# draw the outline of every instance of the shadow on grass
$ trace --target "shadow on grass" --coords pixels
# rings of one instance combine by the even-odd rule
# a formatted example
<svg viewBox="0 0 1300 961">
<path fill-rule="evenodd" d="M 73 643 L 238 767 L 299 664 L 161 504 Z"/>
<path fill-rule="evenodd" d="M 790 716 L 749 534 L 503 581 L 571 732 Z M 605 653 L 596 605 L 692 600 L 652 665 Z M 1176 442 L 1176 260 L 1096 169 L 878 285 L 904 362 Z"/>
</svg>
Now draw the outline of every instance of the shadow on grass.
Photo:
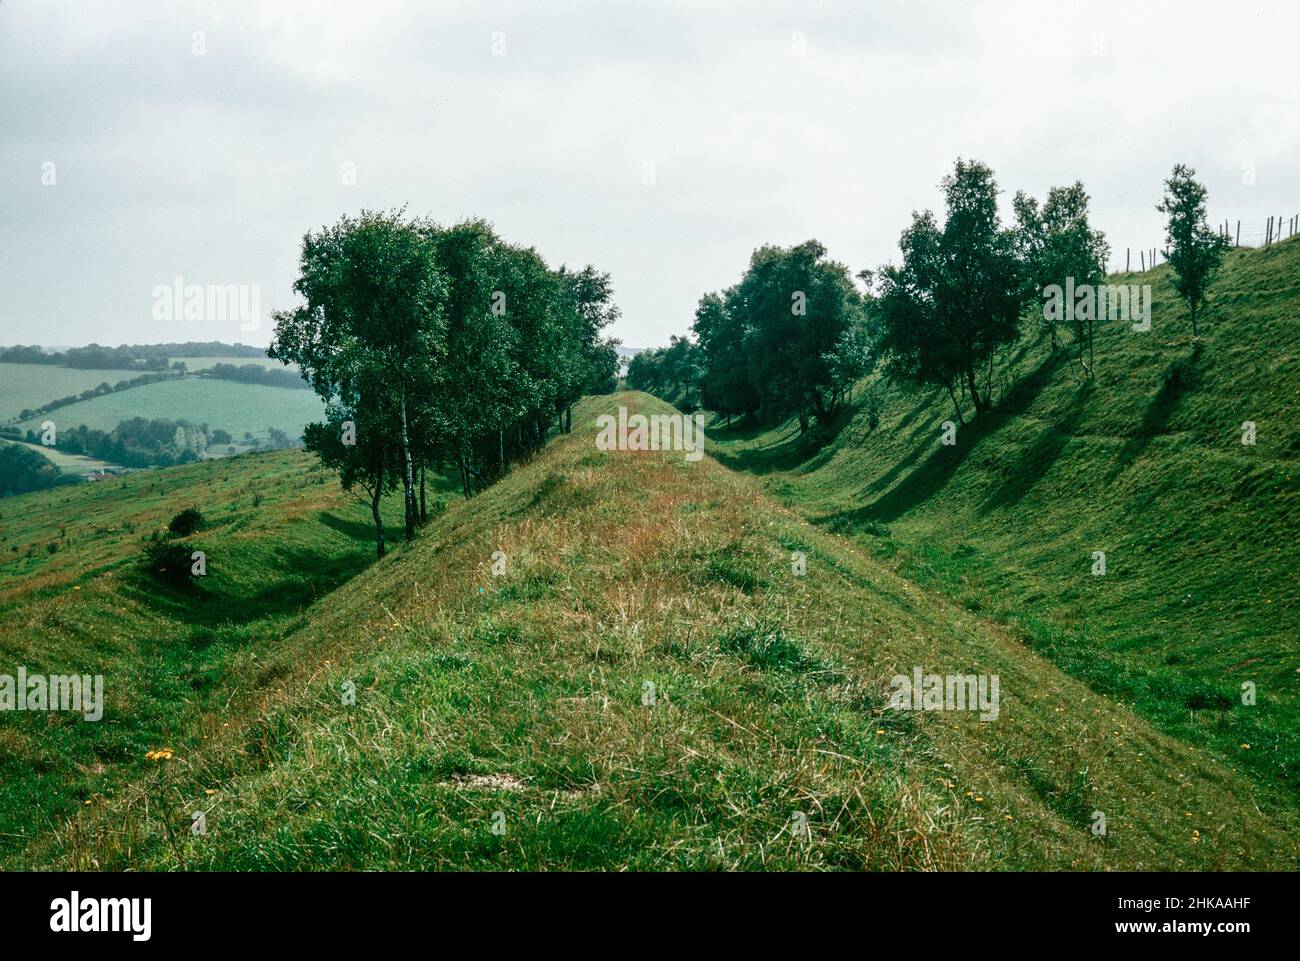
<svg viewBox="0 0 1300 961">
<path fill-rule="evenodd" d="M 987 414 L 961 429 L 961 442 L 954 446 L 939 445 L 923 463 L 912 471 L 905 479 L 871 503 L 850 511 L 844 511 L 816 519 L 818 523 L 828 524 L 834 529 L 892 522 L 927 501 L 944 488 L 962 462 L 984 437 L 993 432 L 1000 426 L 1001 421 L 994 425 L 994 415 Z M 938 444 L 938 437 L 930 444 Z"/>
<path fill-rule="evenodd" d="M 945 419 L 944 414 L 936 414 L 923 419 L 922 415 L 938 400 L 942 400 L 941 391 L 926 391 L 921 400 L 899 421 L 900 428 L 910 424 L 914 425 L 907 439 L 913 446 L 910 452 L 896 461 L 892 468 L 858 491 L 861 497 L 881 492 L 891 487 L 904 472 L 913 466 L 924 453 L 933 447 L 933 426 Z"/>
<path fill-rule="evenodd" d="M 835 442 L 841 432 L 852 420 L 858 408 L 857 403 L 850 403 L 840 408 L 819 430 L 815 428 L 804 434 L 795 433 L 792 420 L 778 426 L 779 430 L 792 433 L 788 438 L 765 446 L 733 451 L 715 445 L 709 452 L 718 462 L 731 469 L 760 475 L 768 473 L 789 471 L 799 468 L 813 470 L 823 465 L 835 452 Z M 739 441 L 752 439 L 773 429 L 773 426 L 756 422 L 723 429 L 710 429 L 709 436 L 716 440 Z"/>
<path fill-rule="evenodd" d="M 817 522 L 838 529 L 889 523 L 925 503 L 945 487 L 961 464 L 985 438 L 994 435 L 1013 418 L 1024 413 L 1050 381 L 1065 359 L 1061 353 L 1047 358 L 1028 376 L 1019 382 L 996 408 L 981 415 L 959 430 L 959 443 L 954 446 L 940 446 L 936 436 L 918 446 L 906 460 L 913 461 L 928 447 L 933 448 L 930 456 L 904 479 L 874 501 L 859 508 L 817 518 Z"/>
<path fill-rule="evenodd" d="M 890 488 L 905 472 L 912 468 L 922 455 L 933 448 L 934 432 L 925 428 L 933 426 L 936 422 L 928 421 L 920 425 L 913 433 L 914 446 L 910 452 L 895 462 L 893 466 L 859 491 L 859 496 L 865 496 L 879 493 Z"/>
<path fill-rule="evenodd" d="M 1045 427 L 1034 442 L 1024 449 L 1005 480 L 986 500 L 980 507 L 980 514 L 986 514 L 998 509 L 1016 505 L 1041 478 L 1045 477 L 1070 441 L 1083 415 L 1085 404 L 1093 389 L 1094 382 L 1089 380 L 1078 386 L 1067 411 L 1055 424 Z"/>
<path fill-rule="evenodd" d="M 1167 432 L 1168 427 L 1182 400 L 1198 386 L 1203 378 L 1203 372 L 1200 367 L 1201 343 L 1196 343 L 1188 355 L 1175 359 L 1166 369 L 1160 389 L 1148 404 L 1141 423 L 1117 456 L 1116 461 L 1107 477 L 1109 483 L 1136 461 L 1156 437 Z"/>
<path fill-rule="evenodd" d="M 316 518 L 325 526 L 360 543 L 374 543 L 376 536 L 376 532 L 373 522 L 366 520 L 358 520 L 341 517 L 328 511 L 319 511 Z"/>
<path fill-rule="evenodd" d="M 326 554 L 308 548 L 284 548 L 277 551 L 273 568 L 280 575 L 251 592 L 227 592 L 196 581 L 178 585 L 163 582 L 142 571 L 135 571 L 123 587 L 126 595 L 163 616 L 191 626 L 213 627 L 224 624 L 242 625 L 270 617 L 298 612 L 340 587 L 370 564 L 374 551 L 358 547 L 345 553 Z M 231 558 L 228 563 L 238 563 L 237 559 Z"/>
<path fill-rule="evenodd" d="M 749 440 L 769 430 L 769 425 L 765 425 L 756 418 L 744 417 L 733 417 L 729 423 L 724 421 L 720 423 L 718 416 L 707 426 L 708 436 L 729 441 Z"/>
</svg>

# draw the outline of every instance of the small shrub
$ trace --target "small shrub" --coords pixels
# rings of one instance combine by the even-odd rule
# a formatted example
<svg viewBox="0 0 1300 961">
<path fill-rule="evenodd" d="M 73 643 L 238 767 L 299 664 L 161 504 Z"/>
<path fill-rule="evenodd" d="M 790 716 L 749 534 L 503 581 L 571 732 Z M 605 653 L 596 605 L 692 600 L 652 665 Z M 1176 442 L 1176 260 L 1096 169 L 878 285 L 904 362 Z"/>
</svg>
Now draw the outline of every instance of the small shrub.
<svg viewBox="0 0 1300 961">
<path fill-rule="evenodd" d="M 217 635 L 215 631 L 209 627 L 199 625 L 191 628 L 188 640 L 190 646 L 196 649 L 200 649 L 208 646 L 217 640 Z"/>
<path fill-rule="evenodd" d="M 1204 710 L 1230 710 L 1233 705 L 1232 700 L 1221 692 L 1207 689 L 1193 691 L 1185 700 L 1185 706 L 1191 711 Z"/>
<path fill-rule="evenodd" d="M 186 537 L 202 529 L 206 523 L 203 514 L 194 507 L 185 509 L 173 517 L 168 526 L 169 532 L 178 537 Z"/>
<path fill-rule="evenodd" d="M 758 668 L 801 672 L 809 670 L 816 665 L 799 642 L 787 636 L 781 627 L 748 622 L 729 631 L 720 638 L 719 647 L 724 652 L 741 658 Z"/>
<path fill-rule="evenodd" d="M 156 578 L 172 583 L 188 583 L 190 579 L 192 546 L 164 539 L 158 539 L 147 542 L 143 552 L 143 560 L 146 571 Z"/>
<path fill-rule="evenodd" d="M 861 404 L 861 409 L 867 421 L 868 433 L 873 432 L 878 428 L 884 405 L 883 401 L 878 390 L 869 387 L 865 390 Z"/>
</svg>

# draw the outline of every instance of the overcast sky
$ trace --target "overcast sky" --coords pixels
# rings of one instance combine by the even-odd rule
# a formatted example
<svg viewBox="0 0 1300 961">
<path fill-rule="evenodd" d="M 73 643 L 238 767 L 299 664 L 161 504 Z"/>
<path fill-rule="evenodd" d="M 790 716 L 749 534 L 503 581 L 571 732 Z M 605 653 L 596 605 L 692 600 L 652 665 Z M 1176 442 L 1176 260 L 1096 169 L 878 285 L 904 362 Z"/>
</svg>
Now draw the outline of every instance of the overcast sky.
<svg viewBox="0 0 1300 961">
<path fill-rule="evenodd" d="M 266 344 L 271 324 L 246 333 L 237 321 L 156 321 L 151 310 L 156 284 L 255 284 L 263 312 L 290 305 L 301 235 L 348 212 L 404 204 L 443 223 L 483 215 L 511 240 L 536 246 L 550 264 L 594 265 L 611 273 L 623 316 L 613 333 L 630 346 L 653 346 L 687 330 L 699 295 L 735 282 L 756 245 L 818 239 L 855 271 L 895 259 L 898 235 L 914 209 L 940 207 L 937 184 L 958 155 L 982 159 L 996 171 L 1006 210 L 1017 188 L 1042 196 L 1050 186 L 1081 179 L 1093 197 L 1093 223 L 1106 231 L 1117 256 L 1163 241 L 1156 201 L 1172 164 L 1191 163 L 1210 190 L 1210 219 L 1242 219 L 1248 234 L 1270 216 L 1300 213 L 1300 7 L 1288 2 L 935 2 L 868 0 L 846 4 L 721 2 L 321 3 L 0 0 L 0 343 L 71 344 L 213 340 Z"/>
</svg>

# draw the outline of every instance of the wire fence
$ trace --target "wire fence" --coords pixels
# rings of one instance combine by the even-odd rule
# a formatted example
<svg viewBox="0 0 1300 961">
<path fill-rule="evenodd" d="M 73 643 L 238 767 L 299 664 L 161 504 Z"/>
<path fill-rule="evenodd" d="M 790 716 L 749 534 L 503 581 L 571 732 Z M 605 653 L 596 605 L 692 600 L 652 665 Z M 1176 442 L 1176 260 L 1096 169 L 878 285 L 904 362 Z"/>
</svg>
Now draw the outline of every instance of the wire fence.
<svg viewBox="0 0 1300 961">
<path fill-rule="evenodd" d="M 1290 216 L 1278 215 L 1269 217 L 1265 220 L 1252 222 L 1226 219 L 1216 224 L 1219 233 L 1230 241 L 1234 247 L 1251 248 L 1266 247 L 1300 233 L 1300 213 Z M 1125 273 L 1136 269 L 1144 271 L 1166 261 L 1169 256 L 1165 247 L 1140 248 L 1126 248 L 1123 259 Z"/>
</svg>

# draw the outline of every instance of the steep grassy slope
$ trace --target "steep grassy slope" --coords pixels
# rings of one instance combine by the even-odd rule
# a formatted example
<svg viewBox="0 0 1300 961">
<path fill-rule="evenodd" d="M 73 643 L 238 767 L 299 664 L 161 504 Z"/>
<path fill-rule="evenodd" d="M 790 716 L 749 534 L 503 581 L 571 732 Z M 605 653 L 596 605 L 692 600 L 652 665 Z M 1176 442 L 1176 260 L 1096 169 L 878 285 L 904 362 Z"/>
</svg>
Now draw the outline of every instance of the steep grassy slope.
<svg viewBox="0 0 1300 961">
<path fill-rule="evenodd" d="M 80 782 L 75 812 L 33 821 L 25 844 L 7 851 L 4 864 L 108 868 L 992 868 L 1295 867 L 1300 850 L 1293 818 L 1257 812 L 1250 780 L 1166 735 L 1065 675 L 1021 643 L 1020 636 L 906 580 L 839 537 L 819 531 L 710 459 L 688 464 L 681 455 L 597 451 L 592 416 L 621 402 L 649 413 L 664 406 L 641 394 L 583 402 L 572 433 L 472 501 L 457 501 L 416 542 L 358 573 L 274 635 L 248 636 L 202 679 L 204 690 L 147 748 L 172 748 L 169 760 L 135 763 L 130 777 Z M 998 674 L 1002 699 L 998 720 L 983 722 L 968 712 L 909 713 L 886 710 L 889 677 L 916 667 L 936 672 Z M 74 616 L 66 586 L 51 583 L 31 623 Z M 77 762 L 88 765 L 111 727 L 83 725 Z M 0 717 L 6 736 L 36 742 L 40 718 Z M 189 834 L 192 812 L 206 811 L 207 834 Z M 789 556 L 805 550 L 808 573 L 795 577 Z M 185 650 L 185 637 L 159 637 L 157 648 Z M 1091 834 L 1095 810 L 1106 813 L 1107 835 Z M 113 704 L 117 723 L 141 706 Z M 507 558 L 503 576 L 491 573 L 496 550 Z M 224 465 L 199 465 L 220 478 Z"/>
<path fill-rule="evenodd" d="M 7 860 L 41 833 L 77 815 L 88 798 L 117 791 L 146 772 L 145 752 L 188 729 L 197 711 L 230 696 L 224 682 L 230 661 L 255 660 L 303 620 L 302 610 L 373 559 L 369 509 L 337 491 L 337 482 L 302 451 L 288 451 L 202 463 L 0 500 L 0 673 L 14 676 L 21 665 L 31 673 L 105 675 L 107 709 L 103 721 L 88 724 L 78 716 L 0 713 L 0 855 L 8 864 L 39 863 Z M 138 570 L 143 539 L 190 505 L 206 515 L 208 527 L 187 540 L 208 554 L 209 574 L 196 590 L 184 592 L 161 587 Z"/>
<path fill-rule="evenodd" d="M 955 448 L 940 445 L 941 423 L 955 417 L 948 395 L 869 384 L 884 404 L 878 428 L 860 408 L 821 450 L 801 445 L 794 422 L 769 431 L 714 432 L 717 454 L 727 465 L 761 473 L 768 489 L 828 530 L 855 536 L 856 542 L 906 575 L 1012 627 L 1015 634 L 1096 691 L 1131 704 L 1169 733 L 1203 746 L 1269 787 L 1262 804 L 1300 806 L 1300 304 L 1300 240 L 1230 255 L 1201 324 L 1203 344 L 1194 343 L 1168 268 L 1112 278 L 1112 282 L 1153 284 L 1152 331 L 1139 334 L 1120 321 L 1104 325 L 1097 337 L 1096 378 L 1087 381 L 1070 360 L 1037 346 L 1016 357 L 1017 379 L 992 413 L 959 430 Z M 1257 424 L 1257 445 L 1242 446 L 1242 422 Z M 1093 551 L 1105 551 L 1107 573 L 1093 576 Z M 1257 704 L 1242 704 L 1244 683 L 1256 685 Z"/>
</svg>

